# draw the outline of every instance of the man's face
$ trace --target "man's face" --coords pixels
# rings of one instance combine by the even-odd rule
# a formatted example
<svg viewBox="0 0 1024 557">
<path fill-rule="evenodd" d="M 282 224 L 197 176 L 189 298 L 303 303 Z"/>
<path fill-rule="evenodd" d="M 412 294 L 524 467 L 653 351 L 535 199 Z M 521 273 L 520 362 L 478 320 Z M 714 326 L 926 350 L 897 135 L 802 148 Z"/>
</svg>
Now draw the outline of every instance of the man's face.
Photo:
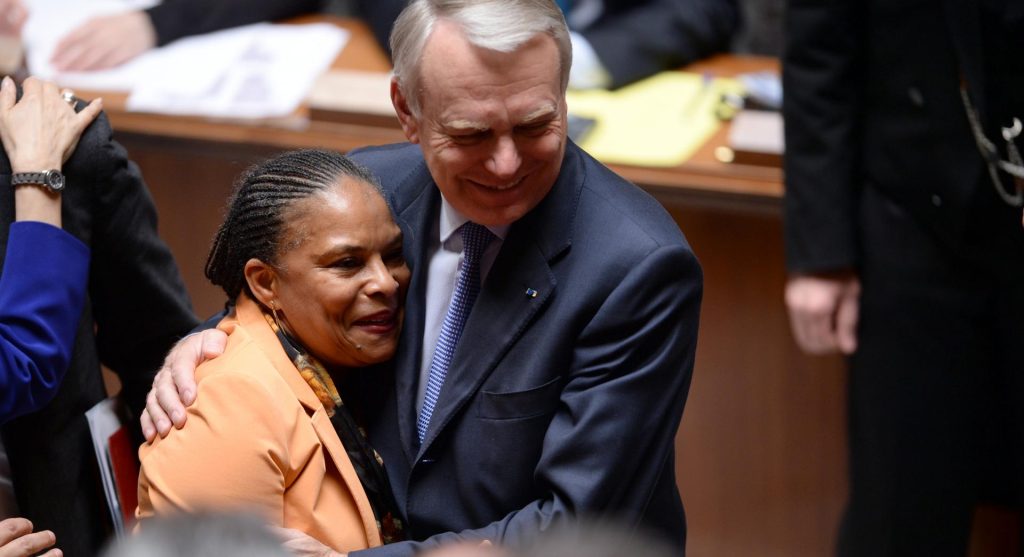
<svg viewBox="0 0 1024 557">
<path fill-rule="evenodd" d="M 472 46 L 456 24 L 441 20 L 435 27 L 422 54 L 420 69 L 419 115 L 412 115 L 398 87 L 392 87 L 393 99 L 408 140 L 420 145 L 430 171 L 446 200 L 458 211 L 473 221 L 483 225 L 506 225 L 518 220 L 538 204 L 549 192 L 558 176 L 566 142 L 566 103 L 561 89 L 558 51 L 554 40 L 545 34 L 539 34 L 513 52 L 502 53 Z"/>
</svg>

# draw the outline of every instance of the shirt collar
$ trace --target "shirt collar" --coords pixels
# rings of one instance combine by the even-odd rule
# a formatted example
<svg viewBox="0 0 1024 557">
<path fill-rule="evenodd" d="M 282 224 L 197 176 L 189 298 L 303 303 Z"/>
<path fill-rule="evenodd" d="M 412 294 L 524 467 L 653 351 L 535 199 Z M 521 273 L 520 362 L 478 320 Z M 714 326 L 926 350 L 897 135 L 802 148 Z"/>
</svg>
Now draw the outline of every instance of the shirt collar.
<svg viewBox="0 0 1024 557">
<path fill-rule="evenodd" d="M 469 220 L 448 203 L 442 194 L 440 222 L 440 241 L 442 245 L 446 243 L 455 232 L 464 224 Z M 509 225 L 501 226 L 487 226 L 488 230 L 498 238 L 503 241 L 508 233 Z"/>
</svg>

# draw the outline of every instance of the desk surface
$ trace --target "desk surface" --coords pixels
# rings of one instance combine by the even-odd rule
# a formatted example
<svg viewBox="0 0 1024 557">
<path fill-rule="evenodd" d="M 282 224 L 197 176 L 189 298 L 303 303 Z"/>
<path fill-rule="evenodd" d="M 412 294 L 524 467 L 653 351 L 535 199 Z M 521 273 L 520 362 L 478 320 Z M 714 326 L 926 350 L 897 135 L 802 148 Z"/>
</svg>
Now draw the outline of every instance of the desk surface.
<svg viewBox="0 0 1024 557">
<path fill-rule="evenodd" d="M 290 117 L 265 121 L 220 120 L 162 115 L 125 111 L 126 94 L 79 93 L 87 97 L 102 94 L 107 112 L 116 131 L 159 138 L 248 144 L 263 147 L 287 149 L 310 147 L 330 148 L 343 152 L 362 146 L 404 141 L 404 137 L 399 129 L 356 123 L 317 120 L 311 117 L 307 107 L 302 107 Z M 726 143 L 728 126 L 723 126 L 690 160 L 676 167 L 654 168 L 610 164 L 616 172 L 663 198 L 697 199 L 758 207 L 776 207 L 782 191 L 780 168 L 723 163 L 715 159 L 714 148 Z M 333 68 L 384 72 L 390 70 L 390 62 L 365 25 L 358 21 L 328 16 L 298 18 L 295 22 L 331 21 L 352 33 L 349 41 L 334 63 Z M 692 71 L 728 76 L 748 71 L 778 70 L 778 62 L 772 58 L 720 55 L 694 65 Z"/>
</svg>

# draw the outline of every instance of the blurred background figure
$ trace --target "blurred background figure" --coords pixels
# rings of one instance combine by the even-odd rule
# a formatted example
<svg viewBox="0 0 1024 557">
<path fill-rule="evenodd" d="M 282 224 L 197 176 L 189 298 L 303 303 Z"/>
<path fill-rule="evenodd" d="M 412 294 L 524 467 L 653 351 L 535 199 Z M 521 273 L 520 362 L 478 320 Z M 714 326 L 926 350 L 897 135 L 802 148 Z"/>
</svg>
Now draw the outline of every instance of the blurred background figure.
<svg viewBox="0 0 1024 557">
<path fill-rule="evenodd" d="M 292 555 L 282 548 L 281 541 L 264 523 L 254 516 L 208 512 L 199 512 L 192 514 L 169 515 L 150 520 L 141 531 L 123 540 L 113 543 L 102 553 L 102 557 L 287 557 Z"/>
<path fill-rule="evenodd" d="M 664 70 L 675 69 L 715 53 L 727 50 L 740 21 L 736 0 L 558 0 L 570 28 L 573 47 L 573 62 L 570 78 L 570 88 L 617 88 Z"/>
<path fill-rule="evenodd" d="M 574 59 L 570 80 L 572 88 L 617 88 L 664 70 L 674 69 L 728 48 L 741 22 L 736 0 L 557 0 L 572 31 Z M 149 50 L 183 37 L 263 21 L 276 21 L 308 13 L 328 12 L 359 17 L 370 27 L 381 46 L 390 52 L 387 40 L 392 24 L 406 4 L 406 0 L 219 0 L 166 0 L 154 7 L 93 18 L 72 31 L 60 41 L 53 56 L 54 67 L 62 71 L 84 71 L 104 69 L 119 65 Z M 7 19 L 7 28 L 15 32 L 24 21 L 27 11 L 21 0 L 0 0 L 0 20 Z"/>
<path fill-rule="evenodd" d="M 46 399 L 34 399 L 33 408 L 18 408 L 26 413 L 2 425 L 2 444 L 9 468 L 0 465 L 0 500 L 4 501 L 3 516 L 25 516 L 39 529 L 53 530 L 66 556 L 94 556 L 111 530 L 85 411 L 108 396 L 99 365 L 104 364 L 119 375 L 122 399 L 136 416 L 142 411 L 146 391 L 169 346 L 197 324 L 172 254 L 156 233 L 156 210 L 137 168 L 129 162 L 122 147 L 113 141 L 108 121 L 101 115 L 82 134 L 76 149 L 62 166 L 43 159 L 28 164 L 0 155 L 0 204 L 0 245 L 6 246 L 5 257 L 17 257 L 18 227 L 14 206 L 37 185 L 13 186 L 11 172 L 62 170 L 66 182 L 53 210 L 62 229 L 91 253 L 84 309 L 79 309 L 67 336 L 72 340 L 61 365 L 67 370 L 62 381 L 48 381 Z M 34 265 L 47 265 L 37 247 L 29 256 Z M 33 78 L 25 81 L 26 96 L 40 84 Z M 33 296 L 42 296 L 46 290 L 35 284 Z M 54 135 L 42 131 L 34 136 L 36 141 Z M 24 130 L 24 119 L 7 130 Z M 36 115 L 56 116 L 51 107 Z M 60 107 L 69 106 L 66 100 L 57 98 Z M 13 95 L 14 85 L 8 81 L 7 90 Z M 17 404 L 24 405 L 28 399 L 18 397 Z"/>
<path fill-rule="evenodd" d="M 812 354 L 843 353 L 850 356 L 849 421 L 851 492 L 839 539 L 839 555 L 876 557 L 918 555 L 961 557 L 966 553 L 973 511 L 979 500 L 1020 506 L 1024 483 L 1024 244 L 1019 212 L 1024 196 L 1024 170 L 1018 150 L 1024 107 L 1024 59 L 1019 52 L 1024 31 L 1024 2 L 1009 0 L 918 2 L 882 0 L 790 0 L 787 16 L 787 46 L 783 64 L 786 159 L 785 226 L 789 278 L 785 295 L 797 344 Z"/>
<path fill-rule="evenodd" d="M 180 38 L 258 22 L 276 21 L 309 13 L 327 12 L 363 18 L 382 45 L 386 43 L 391 24 L 402 7 L 393 8 L 388 1 L 361 0 L 165 0 L 159 4 L 145 10 L 135 10 L 93 18 L 70 32 L 58 44 L 53 57 L 54 66 L 61 71 L 86 71 L 103 69 L 119 65 L 155 47 L 162 46 Z"/>
<path fill-rule="evenodd" d="M 25 82 L 25 95 L 16 103 L 16 87 L 11 79 L 5 77 L 0 88 L 0 139 L 12 172 L 9 181 L 14 182 L 13 203 L 16 222 L 10 225 L 0 284 L 0 424 L 20 414 L 40 409 L 54 396 L 68 366 L 86 291 L 89 251 L 85 244 L 61 229 L 61 192 L 64 186 L 60 170 L 77 145 L 79 136 L 100 112 L 101 103 L 95 101 L 78 113 L 54 85 L 30 79 Z M 23 518 L 9 518 L 0 523 L 0 556 L 11 557 L 34 555 L 54 545 L 56 536 L 50 531 L 33 532 L 33 523 Z M 17 514 L 17 506 L 11 493 L 10 470 L 5 451 L 0 442 L 0 519 Z M 57 557 L 63 553 L 54 549 L 46 552 L 45 557 Z"/>
</svg>

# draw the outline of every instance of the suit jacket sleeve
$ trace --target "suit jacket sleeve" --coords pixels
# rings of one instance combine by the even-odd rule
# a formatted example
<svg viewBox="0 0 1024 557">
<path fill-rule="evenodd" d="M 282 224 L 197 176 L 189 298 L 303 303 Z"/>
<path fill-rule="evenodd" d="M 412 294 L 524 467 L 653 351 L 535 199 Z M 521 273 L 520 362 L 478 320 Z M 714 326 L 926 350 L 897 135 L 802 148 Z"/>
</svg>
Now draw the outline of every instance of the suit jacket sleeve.
<svg viewBox="0 0 1024 557">
<path fill-rule="evenodd" d="M 69 365 L 79 319 L 83 309 L 88 272 L 89 250 L 85 245 L 61 229 L 40 222 L 16 222 L 11 227 L 6 257 L 0 284 L 0 401 L 0 424 L 19 415 L 39 409 L 54 396 Z"/>
<path fill-rule="evenodd" d="M 82 170 L 81 175 L 90 175 L 93 181 L 92 207 L 77 207 L 73 210 L 91 212 L 93 260 L 90 270 L 90 297 L 95 323 L 97 349 L 100 361 L 119 375 L 122 385 L 122 396 L 136 416 L 141 412 L 152 378 L 170 347 L 197 323 L 187 293 L 170 250 L 157 234 L 157 213 L 152 199 L 136 165 L 129 160 L 123 147 L 114 141 L 108 121 L 102 115 L 95 123 L 68 164 Z"/>
<path fill-rule="evenodd" d="M 692 374 L 702 287 L 701 269 L 691 251 L 681 244 L 656 248 L 634 267 L 601 305 L 576 342 L 559 406 L 545 434 L 542 452 L 533 475 L 547 493 L 497 521 L 475 530 L 435 535 L 426 541 L 392 544 L 352 554 L 407 556 L 452 541 L 486 539 L 515 548 L 528 543 L 547 527 L 579 517 L 603 517 L 640 522 L 661 483 L 667 481 L 676 497 L 674 477 L 664 479 L 663 474 L 675 474 L 671 466 L 674 444 Z"/>
<path fill-rule="evenodd" d="M 784 106 L 786 157 L 785 232 L 788 268 L 792 272 L 811 273 L 849 269 L 856 266 L 858 249 L 857 214 L 859 183 L 859 133 L 858 126 L 861 98 L 858 69 L 861 32 L 854 0 L 791 0 L 787 10 L 787 43 L 783 62 Z"/>
<path fill-rule="evenodd" d="M 323 2 L 319 0 L 220 0 L 212 2 L 208 0 L 166 0 L 160 4 L 145 10 L 149 16 L 156 32 L 158 46 L 162 46 L 179 38 L 265 21 L 274 21 L 307 13 L 319 11 Z"/>
<path fill-rule="evenodd" d="M 667 69 L 674 69 L 714 53 L 726 50 L 739 23 L 738 9 L 734 0 L 653 0 L 645 2 L 629 3 L 629 7 L 617 10 L 606 7 L 606 13 L 592 25 L 579 31 L 593 47 L 602 63 L 611 75 L 613 87 L 619 87 Z"/>
</svg>

